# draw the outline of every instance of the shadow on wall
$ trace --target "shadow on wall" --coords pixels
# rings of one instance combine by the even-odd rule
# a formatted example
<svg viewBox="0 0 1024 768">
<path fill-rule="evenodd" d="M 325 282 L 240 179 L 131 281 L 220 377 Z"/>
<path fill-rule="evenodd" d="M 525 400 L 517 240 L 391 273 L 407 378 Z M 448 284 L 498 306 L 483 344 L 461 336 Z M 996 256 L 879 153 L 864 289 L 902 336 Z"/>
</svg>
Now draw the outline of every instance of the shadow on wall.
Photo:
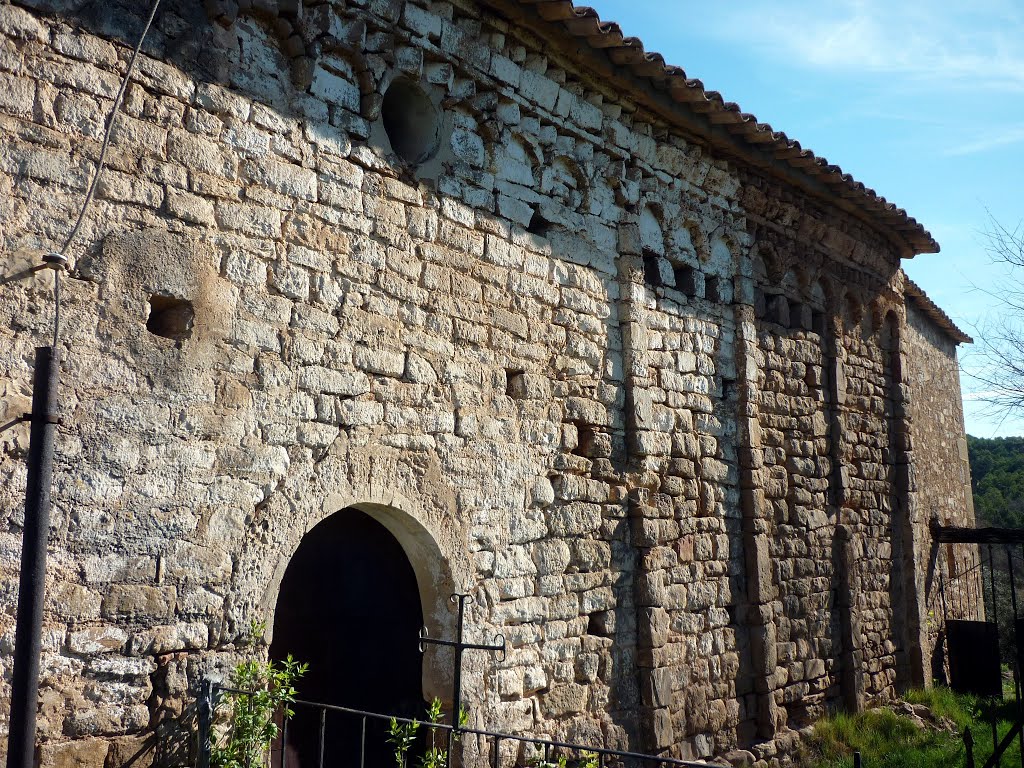
<svg viewBox="0 0 1024 768">
<path fill-rule="evenodd" d="M 374 114 L 362 116 L 375 120 L 381 109 L 380 99 L 363 102 L 363 96 L 373 92 L 372 78 L 361 59 L 367 25 L 355 19 L 339 19 L 328 3 L 311 10 L 301 3 L 257 3 L 246 11 L 238 11 L 239 3 L 216 0 L 178 0 L 161 4 L 141 51 L 147 56 L 173 66 L 198 83 L 218 85 L 243 93 L 283 114 L 308 117 L 302 108 L 310 109 L 309 99 L 302 105 L 302 92 L 309 92 L 360 116 L 365 106 Z M 151 6 L 151 1 L 121 0 L 22 0 L 20 4 L 127 48 L 135 47 Z M 145 87 L 161 79 L 167 73 L 143 60 L 136 77 Z M 321 122 L 327 122 L 327 107 L 319 104 Z"/>
<path fill-rule="evenodd" d="M 211 20 L 202 3 L 197 0 L 179 0 L 173 3 L 162 3 L 141 51 L 147 55 L 173 64 L 199 81 L 225 84 L 230 77 L 223 47 L 231 42 L 223 27 Z M 152 3 L 128 0 L 24 0 L 19 3 L 41 13 L 61 18 L 71 25 L 124 46 L 135 47 Z"/>
</svg>

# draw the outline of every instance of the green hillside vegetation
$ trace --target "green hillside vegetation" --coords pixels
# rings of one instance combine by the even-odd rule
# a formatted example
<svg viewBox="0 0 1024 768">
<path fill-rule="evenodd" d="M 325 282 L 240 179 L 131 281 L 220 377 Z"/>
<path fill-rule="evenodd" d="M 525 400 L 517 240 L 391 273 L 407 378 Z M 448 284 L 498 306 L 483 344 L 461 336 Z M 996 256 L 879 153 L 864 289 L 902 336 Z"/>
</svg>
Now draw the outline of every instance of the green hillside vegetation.
<svg viewBox="0 0 1024 768">
<path fill-rule="evenodd" d="M 1024 528 L 1024 437 L 994 438 L 990 439 L 967 436 L 975 510 L 979 524 L 1010 528 Z"/>
</svg>

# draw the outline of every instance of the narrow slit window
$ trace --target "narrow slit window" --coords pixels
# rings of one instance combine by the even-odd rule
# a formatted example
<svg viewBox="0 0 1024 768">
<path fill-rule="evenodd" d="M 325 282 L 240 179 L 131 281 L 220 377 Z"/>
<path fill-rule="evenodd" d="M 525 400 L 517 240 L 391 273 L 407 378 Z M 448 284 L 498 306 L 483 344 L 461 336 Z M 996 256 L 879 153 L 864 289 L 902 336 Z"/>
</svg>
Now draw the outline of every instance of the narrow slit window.
<svg viewBox="0 0 1024 768">
<path fill-rule="evenodd" d="M 674 271 L 675 281 L 677 290 L 690 297 L 696 296 L 697 290 L 697 283 L 695 270 L 689 265 L 675 265 Z"/>
<path fill-rule="evenodd" d="M 644 279 L 646 284 L 652 287 L 659 287 L 663 286 L 663 282 L 659 262 L 659 256 L 651 250 L 645 249 L 642 255 L 643 259 Z"/>
</svg>

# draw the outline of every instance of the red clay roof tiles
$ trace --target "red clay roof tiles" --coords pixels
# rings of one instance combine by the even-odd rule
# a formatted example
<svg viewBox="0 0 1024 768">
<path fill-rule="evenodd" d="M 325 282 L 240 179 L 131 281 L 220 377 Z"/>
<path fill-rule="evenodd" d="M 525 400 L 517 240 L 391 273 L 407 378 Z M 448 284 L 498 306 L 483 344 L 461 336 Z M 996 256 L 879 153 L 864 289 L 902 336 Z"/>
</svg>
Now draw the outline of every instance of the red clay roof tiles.
<svg viewBox="0 0 1024 768">
<path fill-rule="evenodd" d="M 645 51 L 642 41 L 635 37 L 625 37 L 618 23 L 601 20 L 596 10 L 586 6 L 574 6 L 571 0 L 517 0 L 520 4 L 534 7 L 542 18 L 559 26 L 570 36 L 585 41 L 590 48 L 604 52 L 613 64 L 629 70 L 633 75 L 648 79 L 655 88 L 667 92 L 674 101 L 705 116 L 711 124 L 725 126 L 728 132 L 738 137 L 756 152 L 769 153 L 806 175 L 830 186 L 834 194 L 858 207 L 871 219 L 899 234 L 913 254 L 938 252 L 939 246 L 927 230 L 903 209 L 890 202 L 837 166 L 816 155 L 768 124 L 757 121 L 754 115 L 744 112 L 734 102 L 726 102 L 718 91 L 706 90 L 699 79 L 689 78 L 681 67 L 666 64 L 662 54 Z"/>
</svg>

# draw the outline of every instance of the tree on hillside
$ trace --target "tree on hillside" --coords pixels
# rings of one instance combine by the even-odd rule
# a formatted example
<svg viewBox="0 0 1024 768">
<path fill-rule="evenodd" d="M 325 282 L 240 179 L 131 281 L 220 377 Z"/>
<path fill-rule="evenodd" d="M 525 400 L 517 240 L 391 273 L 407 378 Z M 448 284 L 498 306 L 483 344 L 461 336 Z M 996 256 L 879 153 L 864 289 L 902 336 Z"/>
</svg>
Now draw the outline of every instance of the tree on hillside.
<svg viewBox="0 0 1024 768">
<path fill-rule="evenodd" d="M 986 439 L 968 436 L 968 444 L 976 515 L 980 522 L 999 527 L 1015 528 L 1024 527 L 1024 437 L 1017 437 Z"/>
</svg>

